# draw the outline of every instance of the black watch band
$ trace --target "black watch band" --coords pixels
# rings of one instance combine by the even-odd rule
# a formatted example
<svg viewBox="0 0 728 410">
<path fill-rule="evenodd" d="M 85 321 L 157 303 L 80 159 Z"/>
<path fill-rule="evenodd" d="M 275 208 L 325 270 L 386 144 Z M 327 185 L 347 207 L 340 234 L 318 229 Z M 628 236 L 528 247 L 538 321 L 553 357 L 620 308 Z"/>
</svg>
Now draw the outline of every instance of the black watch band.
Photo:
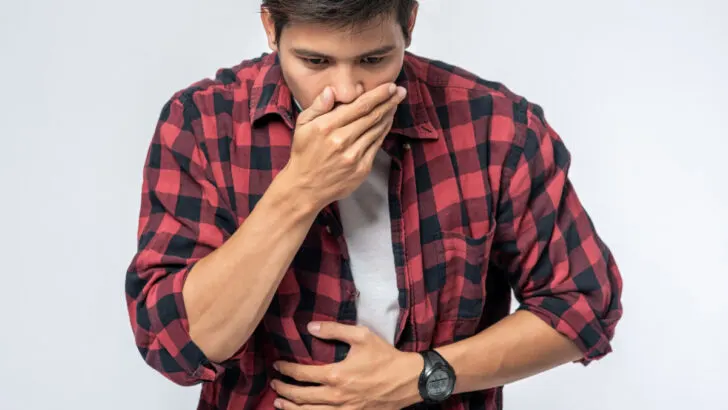
<svg viewBox="0 0 728 410">
<path fill-rule="evenodd" d="M 424 360 L 424 367 L 419 379 L 419 392 L 421 397 L 425 403 L 430 404 L 440 403 L 450 397 L 453 393 L 456 379 L 454 371 L 448 362 L 437 352 L 433 350 L 429 350 L 420 353 Z"/>
</svg>

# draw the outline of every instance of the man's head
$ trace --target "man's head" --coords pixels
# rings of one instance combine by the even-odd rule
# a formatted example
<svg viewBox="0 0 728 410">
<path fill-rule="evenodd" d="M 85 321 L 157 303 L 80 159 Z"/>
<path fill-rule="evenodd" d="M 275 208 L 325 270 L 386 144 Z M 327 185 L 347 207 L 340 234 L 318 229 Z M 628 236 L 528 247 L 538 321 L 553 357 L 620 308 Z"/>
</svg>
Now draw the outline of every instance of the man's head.
<svg viewBox="0 0 728 410">
<path fill-rule="evenodd" d="M 364 91 L 370 90 L 381 84 L 394 81 L 401 70 L 405 49 L 409 46 L 417 12 L 417 0 L 262 0 L 261 16 L 271 49 L 278 52 L 285 81 L 302 108 L 306 109 L 327 85 L 332 87 L 338 103 L 350 103 Z"/>
</svg>

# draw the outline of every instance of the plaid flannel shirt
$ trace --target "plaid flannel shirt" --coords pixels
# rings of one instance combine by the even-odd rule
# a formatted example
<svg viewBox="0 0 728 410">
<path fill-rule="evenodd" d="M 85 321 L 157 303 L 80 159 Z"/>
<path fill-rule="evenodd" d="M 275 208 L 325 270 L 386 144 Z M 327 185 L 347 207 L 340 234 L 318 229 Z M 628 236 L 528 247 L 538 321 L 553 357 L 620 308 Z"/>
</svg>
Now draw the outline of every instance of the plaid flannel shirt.
<svg viewBox="0 0 728 410">
<path fill-rule="evenodd" d="M 612 254 L 596 232 L 568 178 L 570 155 L 559 136 L 548 124 L 541 108 L 499 84 L 482 79 L 462 69 L 407 52 L 397 83 L 409 90 L 405 101 L 398 107 L 392 129 L 382 147 L 392 158 L 389 187 L 392 245 L 396 268 L 400 310 L 394 346 L 403 351 L 419 351 L 459 341 L 476 334 L 509 314 L 512 288 L 523 310 L 530 311 L 573 341 L 584 352 L 583 364 L 608 354 L 615 327 L 622 314 L 622 280 Z M 137 251 L 126 274 L 126 294 L 130 319 L 137 346 L 147 364 L 181 386 L 204 382 L 198 409 L 270 409 L 276 395 L 269 387 L 276 359 L 317 365 L 345 359 L 346 344 L 315 339 L 305 329 L 310 320 L 325 320 L 356 324 L 356 293 L 335 202 L 320 213 L 286 273 L 259 327 L 237 353 L 223 363 L 211 363 L 191 339 L 182 296 L 184 279 L 195 263 L 225 242 L 245 220 L 288 159 L 296 115 L 291 94 L 282 77 L 278 56 L 274 52 L 218 72 L 215 79 L 203 80 L 175 94 L 164 107 L 150 145 L 144 171 Z M 502 409 L 502 387 L 452 396 L 442 409 Z"/>
</svg>

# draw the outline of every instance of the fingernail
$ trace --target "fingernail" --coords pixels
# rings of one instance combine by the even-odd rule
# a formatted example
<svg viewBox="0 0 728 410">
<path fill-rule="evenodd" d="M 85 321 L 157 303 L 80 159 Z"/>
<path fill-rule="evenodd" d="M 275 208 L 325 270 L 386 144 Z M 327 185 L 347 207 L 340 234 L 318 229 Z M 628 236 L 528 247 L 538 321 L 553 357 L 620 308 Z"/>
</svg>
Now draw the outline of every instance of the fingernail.
<svg viewBox="0 0 728 410">
<path fill-rule="evenodd" d="M 277 398 L 274 402 L 274 407 L 279 408 L 277 409 L 282 409 L 282 402 L 278 399 Z"/>
<path fill-rule="evenodd" d="M 279 366 L 277 362 L 273 364 L 273 368 L 277 371 L 279 371 Z"/>
<path fill-rule="evenodd" d="M 403 87 L 398 87 L 397 90 L 397 95 L 400 97 L 405 97 L 407 93 L 407 90 Z"/>
<path fill-rule="evenodd" d="M 391 84 L 388 89 L 390 94 L 394 94 L 397 89 L 397 86 L 395 84 Z"/>
<path fill-rule="evenodd" d="M 328 101 L 331 97 L 331 89 L 328 87 L 326 87 L 323 92 L 322 95 L 322 99 L 323 97 L 324 101 Z"/>
<path fill-rule="evenodd" d="M 320 323 L 314 322 L 312 322 L 308 324 L 308 330 L 313 334 L 317 334 L 320 330 Z"/>
</svg>

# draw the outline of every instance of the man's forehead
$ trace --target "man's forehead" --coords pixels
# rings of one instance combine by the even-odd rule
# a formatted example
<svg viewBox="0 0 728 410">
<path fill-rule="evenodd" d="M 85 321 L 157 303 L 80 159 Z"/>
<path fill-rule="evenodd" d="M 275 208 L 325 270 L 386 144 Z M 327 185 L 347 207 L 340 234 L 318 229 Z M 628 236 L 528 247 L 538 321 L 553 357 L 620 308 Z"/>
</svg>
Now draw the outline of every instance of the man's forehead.
<svg viewBox="0 0 728 410">
<path fill-rule="evenodd" d="M 379 17 L 367 22 L 348 24 L 327 24 L 324 22 L 299 22 L 293 21 L 287 24 L 284 29 L 293 41 L 307 40 L 312 37 L 316 38 L 320 37 L 329 39 L 334 38 L 347 41 L 366 39 L 370 41 L 389 36 L 393 33 L 400 29 L 398 23 L 392 17 Z"/>
<path fill-rule="evenodd" d="M 292 52 L 302 56 L 327 56 L 341 58 L 352 58 L 375 54 L 383 54 L 394 50 L 398 44 L 396 36 L 398 31 L 381 24 L 377 26 L 364 29 L 352 27 L 340 28 L 332 28 L 319 25 L 306 24 L 297 27 L 293 26 L 288 34 L 287 48 Z"/>
</svg>

